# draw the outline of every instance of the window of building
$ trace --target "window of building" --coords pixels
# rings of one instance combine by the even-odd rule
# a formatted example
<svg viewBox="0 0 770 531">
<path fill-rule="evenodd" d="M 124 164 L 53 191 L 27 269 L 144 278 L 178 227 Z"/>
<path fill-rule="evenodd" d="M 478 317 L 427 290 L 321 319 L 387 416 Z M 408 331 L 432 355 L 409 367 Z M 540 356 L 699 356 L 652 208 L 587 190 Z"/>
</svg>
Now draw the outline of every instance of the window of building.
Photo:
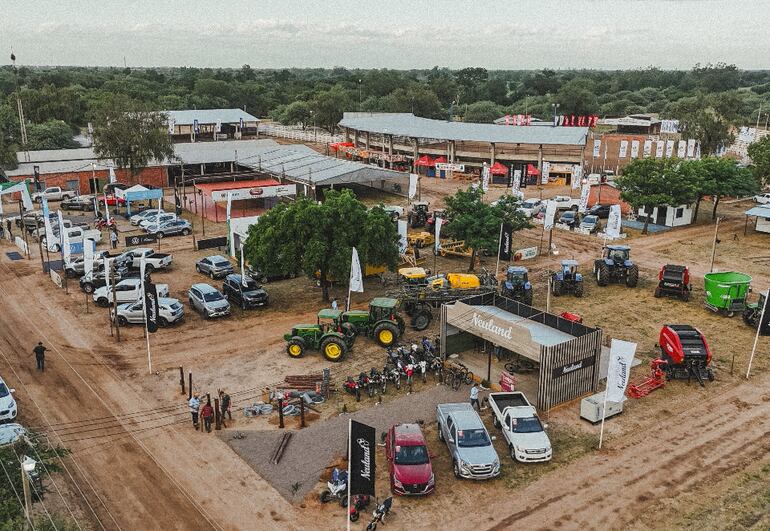
<svg viewBox="0 0 770 531">
<path fill-rule="evenodd" d="M 675 219 L 679 219 L 683 218 L 684 214 L 684 207 L 680 207 L 676 209 L 675 214 Z"/>
</svg>

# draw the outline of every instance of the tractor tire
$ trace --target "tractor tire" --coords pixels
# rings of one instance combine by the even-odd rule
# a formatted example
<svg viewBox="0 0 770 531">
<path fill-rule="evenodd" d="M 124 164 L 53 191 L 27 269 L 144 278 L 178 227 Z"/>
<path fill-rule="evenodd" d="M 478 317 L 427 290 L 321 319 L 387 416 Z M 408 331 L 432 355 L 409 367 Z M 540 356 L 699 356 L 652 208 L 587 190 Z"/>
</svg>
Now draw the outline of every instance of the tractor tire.
<svg viewBox="0 0 770 531">
<path fill-rule="evenodd" d="M 288 342 L 287 347 L 287 354 L 292 358 L 300 358 L 304 355 L 306 347 L 303 339 L 295 336 Z"/>
<path fill-rule="evenodd" d="M 579 282 L 575 284 L 574 291 L 574 295 L 579 298 L 583 296 L 584 291 L 584 287 L 582 282 Z"/>
<path fill-rule="evenodd" d="M 387 347 L 395 344 L 399 337 L 399 329 L 395 324 L 388 322 L 384 322 L 379 324 L 375 327 L 373 332 L 375 340 L 383 347 Z"/>
<path fill-rule="evenodd" d="M 412 326 L 415 330 L 419 331 L 423 331 L 429 327 L 432 320 L 432 314 L 428 311 L 419 311 L 412 319 Z"/>
<path fill-rule="evenodd" d="M 596 271 L 596 277 L 597 285 L 603 287 L 608 285 L 609 281 L 610 274 L 609 269 L 606 263 L 602 262 L 597 266 Z"/>
<path fill-rule="evenodd" d="M 344 360 L 346 348 L 343 340 L 337 337 L 329 337 L 321 342 L 321 350 L 325 358 L 329 361 L 334 362 L 338 362 Z"/>
<path fill-rule="evenodd" d="M 561 280 L 555 279 L 557 280 L 552 280 L 552 294 L 556 297 L 558 297 L 562 295 L 563 291 L 563 281 Z"/>
<path fill-rule="evenodd" d="M 626 274 L 626 286 L 631 288 L 635 288 L 637 286 L 639 277 L 639 271 L 638 266 L 634 264 L 628 270 Z"/>
</svg>

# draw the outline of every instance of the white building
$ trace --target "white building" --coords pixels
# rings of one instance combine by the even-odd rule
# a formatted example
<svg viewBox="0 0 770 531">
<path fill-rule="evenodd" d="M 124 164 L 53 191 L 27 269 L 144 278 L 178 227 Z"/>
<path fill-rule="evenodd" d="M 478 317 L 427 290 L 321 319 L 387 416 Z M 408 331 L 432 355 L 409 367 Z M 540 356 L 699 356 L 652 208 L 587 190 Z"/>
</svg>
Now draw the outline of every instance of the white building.
<svg viewBox="0 0 770 531">
<path fill-rule="evenodd" d="M 654 207 L 649 215 L 650 219 L 650 223 L 670 227 L 675 227 L 688 225 L 692 223 L 694 212 L 691 205 L 680 205 L 675 207 L 667 206 Z M 643 221 L 648 215 L 648 211 L 643 207 L 638 210 L 638 215 L 639 221 Z"/>
<path fill-rule="evenodd" d="M 752 216 L 756 217 L 755 224 L 755 229 L 757 232 L 770 233 L 770 205 L 760 205 L 752 208 L 745 212 L 747 217 Z"/>
</svg>

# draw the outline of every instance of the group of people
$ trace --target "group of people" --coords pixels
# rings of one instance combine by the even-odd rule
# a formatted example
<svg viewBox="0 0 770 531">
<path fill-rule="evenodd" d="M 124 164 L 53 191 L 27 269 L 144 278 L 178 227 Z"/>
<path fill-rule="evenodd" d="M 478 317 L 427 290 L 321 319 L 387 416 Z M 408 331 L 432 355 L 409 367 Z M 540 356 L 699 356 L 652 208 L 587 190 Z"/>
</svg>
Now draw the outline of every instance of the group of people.
<svg viewBox="0 0 770 531">
<path fill-rule="evenodd" d="M 201 405 L 201 399 L 199 394 L 193 394 L 188 403 L 188 407 L 191 414 L 193 427 L 197 430 L 199 429 L 199 419 L 203 419 L 203 428 L 207 432 L 211 432 L 211 426 L 215 416 L 215 411 L 209 396 L 205 404 Z M 220 413 L 220 420 L 223 427 L 227 427 L 225 422 L 226 418 L 232 421 L 231 409 L 231 398 L 223 389 L 218 390 Z"/>
</svg>

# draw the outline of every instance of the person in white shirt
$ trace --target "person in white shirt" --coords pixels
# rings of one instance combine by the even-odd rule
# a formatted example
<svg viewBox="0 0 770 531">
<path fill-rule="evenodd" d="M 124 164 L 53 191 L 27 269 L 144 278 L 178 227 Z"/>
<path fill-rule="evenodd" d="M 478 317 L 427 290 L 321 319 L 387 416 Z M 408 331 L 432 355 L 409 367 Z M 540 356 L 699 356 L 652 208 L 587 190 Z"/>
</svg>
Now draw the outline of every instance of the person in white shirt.
<svg viewBox="0 0 770 531">
<path fill-rule="evenodd" d="M 470 390 L 470 401 L 472 408 L 474 405 L 479 412 L 480 410 L 480 405 L 478 396 L 479 394 L 479 390 L 477 385 L 475 381 Z"/>
<path fill-rule="evenodd" d="M 200 406 L 200 401 L 198 395 L 194 395 L 189 401 L 188 403 L 190 414 L 191 412 L 193 426 L 198 430 L 199 424 L 198 422 Z"/>
</svg>

